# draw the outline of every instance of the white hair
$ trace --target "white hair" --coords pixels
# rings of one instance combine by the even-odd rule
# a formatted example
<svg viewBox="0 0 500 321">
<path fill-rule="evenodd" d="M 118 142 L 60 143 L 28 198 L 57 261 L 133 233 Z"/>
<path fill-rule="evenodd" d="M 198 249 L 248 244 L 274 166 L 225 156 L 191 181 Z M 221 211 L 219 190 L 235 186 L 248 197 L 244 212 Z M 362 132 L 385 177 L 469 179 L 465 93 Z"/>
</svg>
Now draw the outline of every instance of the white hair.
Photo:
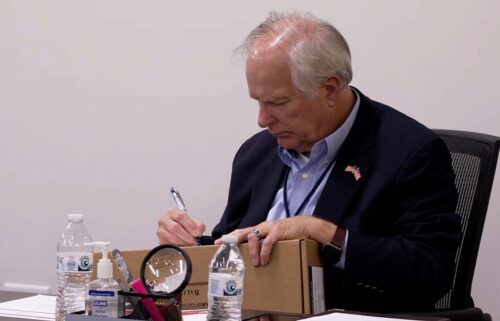
<svg viewBox="0 0 500 321">
<path fill-rule="evenodd" d="M 272 46 L 278 46 L 284 49 L 288 56 L 291 75 L 293 84 L 306 95 L 314 96 L 324 81 L 335 75 L 341 79 L 343 86 L 347 86 L 352 80 L 352 72 L 350 51 L 346 40 L 334 26 L 307 13 L 284 13 L 270 12 L 266 20 L 250 32 L 242 45 L 238 48 L 247 56 L 254 46 L 263 43 L 268 43 Z"/>
</svg>

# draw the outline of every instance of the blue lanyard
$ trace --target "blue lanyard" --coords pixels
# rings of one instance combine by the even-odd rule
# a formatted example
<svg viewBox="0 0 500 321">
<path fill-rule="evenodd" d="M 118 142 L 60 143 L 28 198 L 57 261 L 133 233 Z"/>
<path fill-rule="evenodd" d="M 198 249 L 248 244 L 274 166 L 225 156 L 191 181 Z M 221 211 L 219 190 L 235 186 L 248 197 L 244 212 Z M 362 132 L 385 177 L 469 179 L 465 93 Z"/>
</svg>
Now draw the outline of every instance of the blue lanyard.
<svg viewBox="0 0 500 321">
<path fill-rule="evenodd" d="M 321 183 L 328 172 L 332 167 L 335 161 L 334 157 L 327 166 L 311 190 L 307 195 L 293 216 L 297 215 L 303 210 L 305 206 L 309 201 L 312 196 L 318 188 Z M 285 174 L 283 185 L 283 191 L 284 205 L 286 213 L 287 218 L 291 217 L 289 207 L 287 195 L 287 183 L 290 171 L 290 167 L 288 167 Z"/>
</svg>

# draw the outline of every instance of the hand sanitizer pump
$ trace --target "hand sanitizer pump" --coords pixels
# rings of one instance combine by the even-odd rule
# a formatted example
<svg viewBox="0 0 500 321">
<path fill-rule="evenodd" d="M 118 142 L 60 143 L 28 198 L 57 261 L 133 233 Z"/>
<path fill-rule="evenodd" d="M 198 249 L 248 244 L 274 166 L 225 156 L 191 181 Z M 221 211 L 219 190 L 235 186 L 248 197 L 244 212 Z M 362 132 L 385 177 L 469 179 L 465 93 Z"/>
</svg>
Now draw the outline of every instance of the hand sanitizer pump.
<svg viewBox="0 0 500 321">
<path fill-rule="evenodd" d="M 85 294 L 85 311 L 86 315 L 89 315 L 118 318 L 118 291 L 121 290 L 119 283 L 113 279 L 113 269 L 111 261 L 108 257 L 110 242 L 91 242 L 87 244 L 92 246 L 99 251 L 102 252 L 102 256 L 97 265 L 97 279 L 87 284 Z"/>
</svg>

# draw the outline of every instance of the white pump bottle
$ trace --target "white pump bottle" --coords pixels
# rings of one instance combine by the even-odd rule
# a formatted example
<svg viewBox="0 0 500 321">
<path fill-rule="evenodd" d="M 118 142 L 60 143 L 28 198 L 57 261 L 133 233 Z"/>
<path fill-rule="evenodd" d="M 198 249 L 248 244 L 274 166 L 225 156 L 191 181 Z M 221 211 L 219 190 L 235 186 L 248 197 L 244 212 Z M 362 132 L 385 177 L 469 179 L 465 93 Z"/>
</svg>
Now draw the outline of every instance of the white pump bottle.
<svg viewBox="0 0 500 321">
<path fill-rule="evenodd" d="M 118 318 L 118 291 L 121 290 L 119 283 L 113 279 L 113 269 L 111 261 L 108 257 L 110 242 L 91 242 L 86 244 L 94 246 L 97 250 L 102 252 L 102 256 L 97 265 L 97 279 L 87 284 L 85 292 L 85 314 L 97 316 Z"/>
</svg>

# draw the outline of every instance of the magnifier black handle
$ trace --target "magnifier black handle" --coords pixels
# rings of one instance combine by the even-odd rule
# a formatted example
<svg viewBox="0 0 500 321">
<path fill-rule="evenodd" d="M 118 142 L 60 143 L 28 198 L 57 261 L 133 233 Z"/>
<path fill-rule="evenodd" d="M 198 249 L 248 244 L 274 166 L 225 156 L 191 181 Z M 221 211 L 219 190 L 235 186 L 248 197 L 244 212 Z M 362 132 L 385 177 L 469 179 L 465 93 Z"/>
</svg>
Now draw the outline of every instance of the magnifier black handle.
<svg viewBox="0 0 500 321">
<path fill-rule="evenodd" d="M 147 320 L 151 319 L 149 314 L 145 308 L 143 303 L 141 299 L 137 297 L 132 296 L 128 296 L 128 300 L 131 302 L 133 307 L 134 307 L 133 312 L 129 317 L 134 319 L 143 320 Z"/>
</svg>

